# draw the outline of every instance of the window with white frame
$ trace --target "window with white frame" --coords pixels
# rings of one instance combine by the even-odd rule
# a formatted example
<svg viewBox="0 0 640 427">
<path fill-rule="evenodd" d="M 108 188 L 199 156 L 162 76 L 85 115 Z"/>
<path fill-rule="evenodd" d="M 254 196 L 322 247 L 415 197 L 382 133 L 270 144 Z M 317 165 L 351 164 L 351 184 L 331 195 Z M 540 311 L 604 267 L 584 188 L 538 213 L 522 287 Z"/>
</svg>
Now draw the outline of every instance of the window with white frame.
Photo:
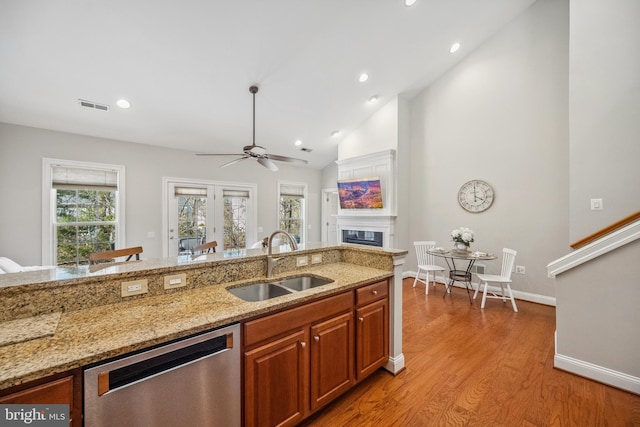
<svg viewBox="0 0 640 427">
<path fill-rule="evenodd" d="M 44 159 L 43 203 L 51 208 L 44 211 L 43 226 L 43 261 L 54 265 L 67 266 L 88 264 L 89 253 L 122 248 L 124 244 L 123 202 L 124 198 L 124 167 L 102 164 L 51 159 Z"/>
<path fill-rule="evenodd" d="M 306 204 L 307 184 L 303 183 L 296 183 L 279 181 L 279 211 L 278 220 L 280 229 L 288 232 L 296 239 L 297 243 L 304 243 L 306 240 L 305 230 L 306 218 Z"/>
</svg>

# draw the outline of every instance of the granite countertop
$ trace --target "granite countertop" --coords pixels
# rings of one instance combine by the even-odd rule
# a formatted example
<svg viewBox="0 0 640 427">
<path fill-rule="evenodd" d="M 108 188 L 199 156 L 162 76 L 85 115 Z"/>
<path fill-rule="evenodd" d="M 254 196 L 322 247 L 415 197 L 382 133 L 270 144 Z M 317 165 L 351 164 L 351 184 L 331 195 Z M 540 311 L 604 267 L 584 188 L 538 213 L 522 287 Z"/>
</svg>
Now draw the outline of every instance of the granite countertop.
<svg viewBox="0 0 640 427">
<path fill-rule="evenodd" d="M 34 337 L 16 340 L 3 346 L 0 339 L 0 389 L 98 362 L 161 343 L 236 322 L 320 297 L 351 289 L 363 284 L 392 277 L 394 272 L 342 262 L 308 267 L 276 276 L 271 280 L 304 274 L 311 274 L 335 280 L 330 284 L 260 302 L 246 302 L 232 295 L 226 288 L 242 284 L 267 280 L 264 276 L 242 281 L 206 286 L 181 292 L 138 299 L 61 313 L 44 318 L 24 319 L 20 322 L 3 322 L 0 326 L 6 334 L 20 336 L 18 329 L 31 327 L 38 333 Z"/>
</svg>

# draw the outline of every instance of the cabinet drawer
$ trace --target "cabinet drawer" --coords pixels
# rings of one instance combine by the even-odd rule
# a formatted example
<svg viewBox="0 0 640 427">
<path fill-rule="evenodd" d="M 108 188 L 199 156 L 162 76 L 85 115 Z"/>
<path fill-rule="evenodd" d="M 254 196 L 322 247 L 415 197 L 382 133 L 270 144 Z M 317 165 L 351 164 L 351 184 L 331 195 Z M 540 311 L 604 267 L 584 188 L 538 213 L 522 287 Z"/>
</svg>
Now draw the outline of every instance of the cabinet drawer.
<svg viewBox="0 0 640 427">
<path fill-rule="evenodd" d="M 352 310 L 353 304 L 353 296 L 352 292 L 348 292 L 323 299 L 319 301 L 308 303 L 301 306 L 290 309 L 286 309 L 281 312 L 248 322 L 244 323 L 244 341 L 246 348 L 268 339 L 300 327 L 346 311 Z"/>
<path fill-rule="evenodd" d="M 386 297 L 388 293 L 388 280 L 383 281 L 379 282 L 356 289 L 356 302 L 357 306 L 360 306 L 382 298 Z"/>
<path fill-rule="evenodd" d="M 71 406 L 73 403 L 73 376 L 63 378 L 53 381 L 29 388 L 6 396 L 0 397 L 0 403 L 5 404 L 68 404 Z"/>
</svg>

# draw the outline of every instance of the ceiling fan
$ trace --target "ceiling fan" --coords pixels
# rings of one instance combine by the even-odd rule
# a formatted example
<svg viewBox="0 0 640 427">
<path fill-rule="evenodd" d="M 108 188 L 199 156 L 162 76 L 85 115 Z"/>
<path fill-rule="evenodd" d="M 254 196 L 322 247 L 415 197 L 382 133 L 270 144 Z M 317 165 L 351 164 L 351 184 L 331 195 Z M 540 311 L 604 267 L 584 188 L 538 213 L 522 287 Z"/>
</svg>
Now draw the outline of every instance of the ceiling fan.
<svg viewBox="0 0 640 427">
<path fill-rule="evenodd" d="M 243 154 L 230 154 L 224 153 L 217 154 L 201 153 L 195 154 L 199 156 L 220 156 L 229 155 L 238 156 L 242 156 L 220 166 L 221 167 L 226 167 L 239 162 L 243 160 L 252 158 L 257 160 L 262 165 L 272 171 L 278 171 L 278 168 L 272 160 L 301 164 L 305 164 L 309 163 L 305 160 L 289 157 L 272 154 L 268 154 L 264 147 L 256 145 L 255 140 L 255 95 L 258 91 L 258 86 L 252 86 L 248 89 L 253 95 L 253 141 L 252 145 L 246 145 L 243 149 Z"/>
</svg>

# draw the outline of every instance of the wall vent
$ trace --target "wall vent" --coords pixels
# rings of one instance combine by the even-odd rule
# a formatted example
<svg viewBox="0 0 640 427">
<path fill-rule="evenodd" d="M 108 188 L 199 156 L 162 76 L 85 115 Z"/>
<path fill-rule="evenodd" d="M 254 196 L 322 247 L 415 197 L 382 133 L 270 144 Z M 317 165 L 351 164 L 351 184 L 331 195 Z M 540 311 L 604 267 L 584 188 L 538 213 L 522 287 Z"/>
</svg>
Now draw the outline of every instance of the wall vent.
<svg viewBox="0 0 640 427">
<path fill-rule="evenodd" d="M 79 99 L 78 100 L 78 101 L 81 107 L 99 110 L 108 112 L 110 108 L 108 105 L 96 103 L 95 102 Z"/>
<path fill-rule="evenodd" d="M 481 264 L 475 263 L 471 269 L 471 273 L 476 274 L 485 274 L 485 267 L 487 267 L 483 264 Z"/>
</svg>

